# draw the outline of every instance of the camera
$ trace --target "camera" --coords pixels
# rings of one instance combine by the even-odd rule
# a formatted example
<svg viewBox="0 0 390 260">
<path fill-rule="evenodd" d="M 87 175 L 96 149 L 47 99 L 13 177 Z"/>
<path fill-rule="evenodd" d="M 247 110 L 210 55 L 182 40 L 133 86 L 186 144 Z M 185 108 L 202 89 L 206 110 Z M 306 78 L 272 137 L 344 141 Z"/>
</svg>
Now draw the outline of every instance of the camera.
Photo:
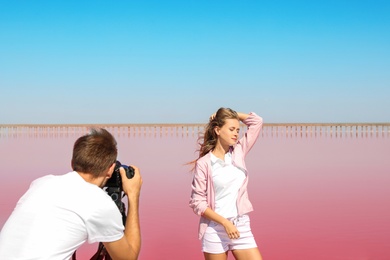
<svg viewBox="0 0 390 260">
<path fill-rule="evenodd" d="M 105 186 L 108 187 L 118 188 L 122 189 L 122 182 L 120 172 L 120 167 L 123 167 L 124 171 L 125 170 L 127 178 L 130 179 L 134 177 L 134 169 L 130 166 L 123 165 L 118 161 L 116 161 L 116 163 L 113 174 L 112 175 L 108 180 Z"/>
<path fill-rule="evenodd" d="M 134 177 L 134 170 L 135 169 L 130 166 L 123 165 L 118 161 L 116 161 L 116 164 L 112 175 L 108 180 L 105 185 L 106 189 L 105 190 L 115 203 L 122 214 L 123 216 L 124 212 L 124 205 L 122 201 L 121 202 L 123 190 L 122 187 L 122 181 L 120 173 L 120 168 L 122 167 L 125 171 L 127 178 L 130 179 Z"/>
</svg>

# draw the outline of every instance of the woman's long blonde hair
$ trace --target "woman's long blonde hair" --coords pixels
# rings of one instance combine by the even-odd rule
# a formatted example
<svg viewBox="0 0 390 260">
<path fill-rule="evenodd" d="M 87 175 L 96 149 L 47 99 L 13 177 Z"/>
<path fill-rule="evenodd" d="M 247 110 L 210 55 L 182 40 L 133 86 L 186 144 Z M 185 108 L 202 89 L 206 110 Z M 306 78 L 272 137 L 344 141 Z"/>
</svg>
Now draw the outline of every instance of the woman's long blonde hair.
<svg viewBox="0 0 390 260">
<path fill-rule="evenodd" d="M 209 123 L 205 127 L 205 131 L 199 135 L 198 140 L 199 149 L 197 150 L 199 154 L 198 158 L 189 164 L 195 164 L 197 160 L 198 160 L 209 152 L 213 150 L 216 146 L 218 137 L 215 131 L 215 127 L 221 127 L 225 124 L 227 119 L 235 119 L 239 120 L 237 112 L 229 108 L 220 107 L 217 111 L 214 118 L 210 118 Z"/>
</svg>

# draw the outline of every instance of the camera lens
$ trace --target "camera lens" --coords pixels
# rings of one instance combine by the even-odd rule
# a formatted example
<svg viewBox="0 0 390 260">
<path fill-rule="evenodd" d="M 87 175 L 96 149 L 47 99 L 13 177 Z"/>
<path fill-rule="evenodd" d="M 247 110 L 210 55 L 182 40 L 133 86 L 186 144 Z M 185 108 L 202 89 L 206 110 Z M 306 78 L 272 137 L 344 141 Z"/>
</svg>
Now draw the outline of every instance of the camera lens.
<svg viewBox="0 0 390 260">
<path fill-rule="evenodd" d="M 120 198 L 118 193 L 113 193 L 112 192 L 111 197 L 113 201 L 118 201 Z"/>
</svg>

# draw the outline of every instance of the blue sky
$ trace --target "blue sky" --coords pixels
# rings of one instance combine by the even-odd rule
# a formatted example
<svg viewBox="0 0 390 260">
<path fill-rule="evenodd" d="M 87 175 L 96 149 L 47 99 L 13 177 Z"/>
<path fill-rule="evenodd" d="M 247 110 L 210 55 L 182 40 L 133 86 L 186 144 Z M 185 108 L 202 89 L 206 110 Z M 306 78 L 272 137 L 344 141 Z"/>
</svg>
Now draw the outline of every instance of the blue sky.
<svg viewBox="0 0 390 260">
<path fill-rule="evenodd" d="M 242 112 L 256 111 L 267 123 L 299 122 L 390 122 L 390 1 L 335 1 L 247 1 L 212 0 L 150 1 L 0 1 L 0 124 L 35 123 L 202 123 L 219 107 L 229 107 Z"/>
</svg>

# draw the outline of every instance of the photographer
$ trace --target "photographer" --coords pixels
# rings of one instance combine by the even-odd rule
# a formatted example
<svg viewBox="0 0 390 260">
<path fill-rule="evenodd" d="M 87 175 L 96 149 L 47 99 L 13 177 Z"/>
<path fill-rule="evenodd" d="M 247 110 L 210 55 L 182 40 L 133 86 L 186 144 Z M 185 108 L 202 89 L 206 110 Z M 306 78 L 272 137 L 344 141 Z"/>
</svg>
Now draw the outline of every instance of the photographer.
<svg viewBox="0 0 390 260">
<path fill-rule="evenodd" d="M 71 166 L 72 164 L 73 171 L 63 175 L 48 175 L 33 181 L 29 189 L 21 198 L 0 233 L 0 259 L 70 259 L 76 250 L 86 241 L 90 243 L 101 242 L 104 246 L 112 259 L 137 259 L 140 251 L 141 241 L 138 209 L 140 192 L 142 181 L 138 167 L 131 166 L 134 170 L 134 177 L 130 179 L 126 176 L 124 169 L 120 168 L 123 192 L 127 195 L 128 203 L 127 218 L 124 226 L 121 213 L 115 203 L 107 193 L 102 189 L 110 178 L 115 168 L 117 155 L 117 144 L 113 136 L 106 129 L 93 129 L 90 133 L 78 138 L 74 145 Z"/>
</svg>

